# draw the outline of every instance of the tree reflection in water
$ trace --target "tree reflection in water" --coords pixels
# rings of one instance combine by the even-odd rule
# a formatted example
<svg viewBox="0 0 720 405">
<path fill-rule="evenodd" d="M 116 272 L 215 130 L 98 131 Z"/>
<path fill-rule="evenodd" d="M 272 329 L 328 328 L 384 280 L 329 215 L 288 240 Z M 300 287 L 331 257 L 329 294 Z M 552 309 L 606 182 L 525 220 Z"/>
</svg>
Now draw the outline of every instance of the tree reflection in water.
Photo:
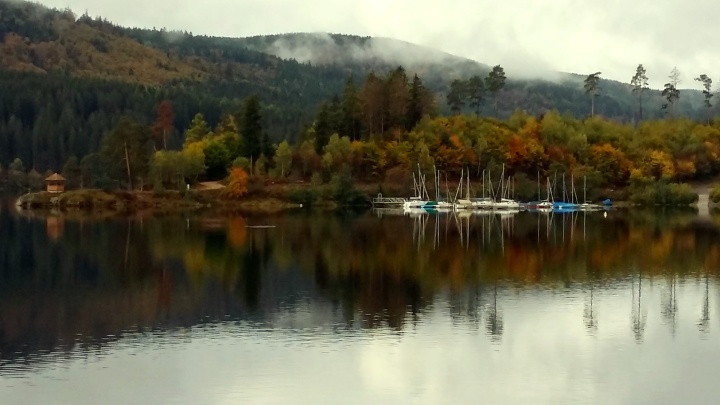
<svg viewBox="0 0 720 405">
<path fill-rule="evenodd" d="M 678 308 L 677 283 L 703 278 L 705 290 L 699 329 L 709 330 L 711 284 L 716 283 L 720 253 L 716 225 L 696 222 L 694 213 L 633 212 L 589 213 L 495 215 L 491 213 L 474 214 L 362 215 L 296 214 L 262 217 L 248 217 L 215 214 L 92 219 L 80 213 L 64 214 L 61 234 L 38 212 L 27 218 L 4 211 L 0 213 L 0 292 L 0 339 L 2 356 L 17 356 L 63 344 L 116 337 L 128 330 L 181 327 L 214 320 L 242 319 L 273 326 L 284 316 L 321 303 L 329 307 L 312 313 L 307 322 L 357 328 L 390 328 L 400 331 L 416 322 L 441 297 L 449 297 L 451 318 L 484 326 L 490 339 L 500 342 L 506 329 L 503 308 L 511 294 L 521 297 L 525 289 L 585 291 L 583 321 L 593 335 L 602 330 L 596 317 L 604 302 L 598 295 L 612 288 L 627 292 L 632 301 L 630 320 L 636 341 L 642 342 L 649 311 L 642 298 L 646 283 L 666 283 L 660 306 L 663 319 L 676 329 Z M 275 228 L 247 228 L 253 224 L 272 224 Z"/>
</svg>

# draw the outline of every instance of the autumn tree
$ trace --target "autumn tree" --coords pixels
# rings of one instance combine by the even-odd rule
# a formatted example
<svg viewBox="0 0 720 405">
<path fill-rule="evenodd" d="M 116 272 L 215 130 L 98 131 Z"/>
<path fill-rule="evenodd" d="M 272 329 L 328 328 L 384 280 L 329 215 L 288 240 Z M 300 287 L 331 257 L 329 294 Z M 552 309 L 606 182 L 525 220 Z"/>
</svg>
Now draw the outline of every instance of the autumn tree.
<svg viewBox="0 0 720 405">
<path fill-rule="evenodd" d="M 150 144 L 151 138 L 148 128 L 127 117 L 122 117 L 113 130 L 104 137 L 102 141 L 102 153 L 110 169 L 110 173 L 114 174 L 114 176 L 122 177 L 123 171 L 128 190 L 134 189 L 134 181 L 141 180 L 148 168 L 151 150 Z"/>
<path fill-rule="evenodd" d="M 384 112 L 385 98 L 385 88 L 383 80 L 372 71 L 367 76 L 361 91 L 360 97 L 365 124 L 371 134 L 376 133 L 384 134 L 385 126 L 385 116 Z"/>
<path fill-rule="evenodd" d="M 307 176 L 312 168 L 314 170 L 315 165 L 319 158 L 314 145 L 312 141 L 306 140 L 300 145 L 298 149 L 298 153 L 302 167 L 302 172 L 303 176 Z"/>
<path fill-rule="evenodd" d="M 153 136 L 156 141 L 159 140 L 162 145 L 163 149 L 167 149 L 167 139 L 172 135 L 174 128 L 174 113 L 172 105 L 169 100 L 164 100 L 157 106 L 157 117 L 152 129 Z"/>
<path fill-rule="evenodd" d="M 274 159 L 275 163 L 276 169 L 280 171 L 280 177 L 284 178 L 290 170 L 292 163 L 292 150 L 288 142 L 285 140 L 277 146 Z"/>
<path fill-rule="evenodd" d="M 225 190 L 225 195 L 230 198 L 234 199 L 238 199 L 245 195 L 247 192 L 248 175 L 242 168 L 236 167 L 231 170 L 229 177 L 228 184 Z"/>
<path fill-rule="evenodd" d="M 476 75 L 468 79 L 467 86 L 467 92 L 469 101 L 469 105 L 475 112 L 476 116 L 479 116 L 482 105 L 484 101 L 485 95 L 485 84 L 483 80 L 480 76 Z"/>
<path fill-rule="evenodd" d="M 352 151 L 351 143 L 348 137 L 341 137 L 337 134 L 332 134 L 328 143 L 323 150 L 323 164 L 328 171 L 336 171 L 344 167 L 348 167 L 351 161 Z"/>
<path fill-rule="evenodd" d="M 465 101 L 467 93 L 467 87 L 465 82 L 456 79 L 451 82 L 449 91 L 446 96 L 447 103 L 451 110 L 455 114 L 459 114 L 462 110 L 465 105 Z"/>
<path fill-rule="evenodd" d="M 713 98 L 713 94 L 711 91 L 712 79 L 705 74 L 702 74 L 694 80 L 701 82 L 703 86 L 704 105 L 709 111 L 712 106 L 711 101 L 712 96 Z M 708 114 L 707 122 L 710 123 L 710 115 Z"/>
<path fill-rule="evenodd" d="M 599 91 L 599 84 L 601 72 L 598 72 L 588 75 L 584 81 L 584 85 L 585 93 L 590 95 L 591 101 L 591 117 L 595 116 L 594 115 L 594 102 L 597 95 Z"/>
<path fill-rule="evenodd" d="M 603 144 L 592 146 L 589 161 L 590 165 L 599 171 L 603 175 L 605 185 L 614 186 L 620 186 L 625 185 L 630 175 L 632 164 L 623 152 L 609 144 Z"/>
<path fill-rule="evenodd" d="M 642 121 L 643 117 L 642 101 L 642 97 L 644 92 L 649 89 L 648 82 L 648 78 L 646 74 L 646 70 L 642 64 L 639 64 L 636 69 L 636 73 L 632 78 L 630 83 L 633 87 L 632 91 L 636 98 L 639 110 L 639 120 Z"/>
<path fill-rule="evenodd" d="M 485 80 L 485 86 L 488 91 L 492 94 L 494 103 L 494 110 L 496 117 L 498 114 L 498 96 L 500 91 L 504 88 L 506 80 L 504 69 L 499 65 L 495 65 L 492 69 Z"/>
<path fill-rule="evenodd" d="M 666 109 L 670 106 L 672 115 L 674 118 L 676 111 L 676 104 L 680 97 L 680 92 L 677 87 L 680 82 L 680 73 L 676 66 L 675 68 L 673 68 L 669 77 L 670 81 L 664 85 L 664 88 L 661 94 L 668 102 L 662 105 L 662 109 Z"/>
</svg>

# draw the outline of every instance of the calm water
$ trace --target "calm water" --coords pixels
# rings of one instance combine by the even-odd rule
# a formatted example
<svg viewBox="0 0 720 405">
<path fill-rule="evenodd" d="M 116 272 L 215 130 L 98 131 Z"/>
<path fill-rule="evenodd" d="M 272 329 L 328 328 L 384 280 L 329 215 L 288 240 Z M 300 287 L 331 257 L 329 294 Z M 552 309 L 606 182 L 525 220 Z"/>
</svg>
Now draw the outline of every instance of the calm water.
<svg viewBox="0 0 720 405">
<path fill-rule="evenodd" d="M 434 215 L 416 216 L 370 213 L 344 216 L 299 213 L 268 217 L 246 217 L 208 213 L 190 216 L 87 217 L 80 214 L 18 214 L 4 206 L 0 212 L 0 404 L 449 404 L 480 403 L 527 404 L 716 404 L 720 391 L 716 377 L 720 367 L 720 266 L 720 231 L 713 217 L 700 217 L 694 213 L 622 212 L 552 215 L 521 213 L 512 217 Z"/>
</svg>

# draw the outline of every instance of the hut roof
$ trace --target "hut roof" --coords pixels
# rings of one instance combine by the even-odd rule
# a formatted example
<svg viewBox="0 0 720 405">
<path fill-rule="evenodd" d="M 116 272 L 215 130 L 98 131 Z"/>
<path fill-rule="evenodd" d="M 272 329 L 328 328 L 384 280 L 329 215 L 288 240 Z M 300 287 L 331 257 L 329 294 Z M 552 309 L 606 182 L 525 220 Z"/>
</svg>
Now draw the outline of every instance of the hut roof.
<svg viewBox="0 0 720 405">
<path fill-rule="evenodd" d="M 66 180 L 64 177 L 57 173 L 55 173 L 45 179 L 47 181 L 64 181 Z"/>
</svg>

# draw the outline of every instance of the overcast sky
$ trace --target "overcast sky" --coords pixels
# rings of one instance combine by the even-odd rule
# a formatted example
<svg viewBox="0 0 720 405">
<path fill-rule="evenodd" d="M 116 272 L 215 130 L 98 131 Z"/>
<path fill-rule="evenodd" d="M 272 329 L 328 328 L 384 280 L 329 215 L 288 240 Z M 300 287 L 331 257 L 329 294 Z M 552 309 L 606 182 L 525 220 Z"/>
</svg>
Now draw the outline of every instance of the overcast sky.
<svg viewBox="0 0 720 405">
<path fill-rule="evenodd" d="M 674 65 L 681 71 L 681 88 L 700 88 L 700 84 L 692 79 L 704 73 L 720 82 L 720 39 L 716 21 L 720 11 L 720 2 L 713 0 L 491 0 L 367 0 L 363 1 L 311 0 L 121 0 L 40 0 L 46 5 L 59 8 L 70 7 L 78 14 L 100 15 L 120 25 L 186 30 L 198 34 L 235 37 L 292 32 L 326 32 L 390 37 L 428 46 L 491 65 L 502 64 L 510 77 L 513 71 L 543 69 L 586 74 L 601 71 L 603 77 L 628 82 L 640 62 L 646 66 L 652 87 L 661 88 Z"/>
</svg>

